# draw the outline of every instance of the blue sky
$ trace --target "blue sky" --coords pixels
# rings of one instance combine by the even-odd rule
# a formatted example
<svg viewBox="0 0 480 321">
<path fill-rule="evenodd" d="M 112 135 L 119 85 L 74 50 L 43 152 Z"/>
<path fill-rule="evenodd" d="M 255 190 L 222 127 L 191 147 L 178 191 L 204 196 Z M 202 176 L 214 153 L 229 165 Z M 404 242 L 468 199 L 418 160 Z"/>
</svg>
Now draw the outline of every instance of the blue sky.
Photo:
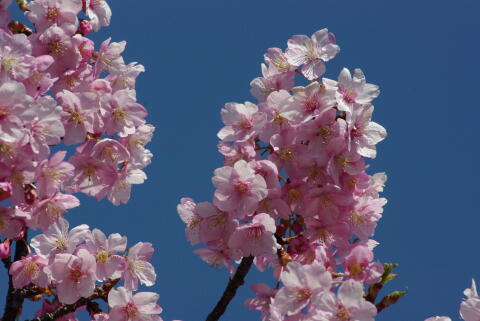
<svg viewBox="0 0 480 321">
<path fill-rule="evenodd" d="M 327 64 L 327 77 L 335 79 L 342 67 L 362 68 L 369 82 L 380 85 L 381 95 L 375 101 L 374 120 L 387 128 L 388 138 L 378 145 L 378 157 L 370 162 L 370 173 L 385 171 L 389 177 L 384 195 L 389 200 L 375 239 L 381 243 L 375 254 L 380 261 L 399 263 L 399 278 L 391 283 L 389 290 L 408 290 L 408 295 L 397 304 L 379 315 L 378 321 L 422 320 L 432 315 L 448 315 L 457 320 L 462 293 L 474 277 L 480 281 L 480 261 L 477 232 L 480 221 L 478 201 L 478 128 L 476 121 L 480 116 L 478 77 L 480 70 L 479 18 L 480 2 L 474 0 L 440 1 L 325 0 L 201 1 L 112 1 L 113 18 L 111 26 L 102 30 L 94 39 L 100 41 L 110 36 L 116 41 L 127 40 L 125 61 L 139 61 L 147 68 L 136 84 L 138 100 L 149 109 L 148 121 L 157 127 L 151 149 L 155 156 L 152 165 L 146 170 L 149 178 L 145 184 L 134 187 L 131 202 L 120 207 L 82 197 L 82 205 L 66 216 L 72 226 L 84 223 L 102 230 L 107 234 L 115 232 L 128 236 L 130 246 L 139 241 L 153 242 L 155 249 L 153 260 L 158 276 L 156 286 L 142 290 L 159 292 L 164 320 L 179 319 L 189 321 L 204 319 L 223 291 L 228 275 L 226 269 L 216 270 L 202 262 L 184 238 L 184 227 L 175 210 L 180 197 L 189 196 L 198 201 L 211 200 L 214 189 L 210 181 L 214 168 L 221 166 L 221 158 L 216 149 L 216 133 L 222 126 L 219 112 L 225 102 L 256 101 L 249 94 L 249 82 L 259 75 L 263 54 L 270 47 L 286 48 L 286 41 L 294 34 L 310 34 L 325 27 L 335 34 L 341 50 L 335 59 Z M 260 315 L 243 307 L 243 300 L 253 294 L 245 285 L 230 306 L 223 321 L 258 320 Z M 247 278 L 247 284 L 262 282 L 273 284 L 271 274 L 254 271 Z M 0 281 L 3 285 L 6 277 L 2 271 Z M 0 295 L 5 296 L 2 284 Z"/>
</svg>

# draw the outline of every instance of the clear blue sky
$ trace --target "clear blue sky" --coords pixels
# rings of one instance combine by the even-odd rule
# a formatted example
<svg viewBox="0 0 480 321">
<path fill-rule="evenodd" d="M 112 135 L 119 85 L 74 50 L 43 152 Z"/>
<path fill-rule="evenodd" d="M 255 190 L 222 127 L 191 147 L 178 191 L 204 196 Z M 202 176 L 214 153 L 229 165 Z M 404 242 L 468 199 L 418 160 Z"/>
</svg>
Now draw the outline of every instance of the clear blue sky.
<svg viewBox="0 0 480 321">
<path fill-rule="evenodd" d="M 153 260 L 158 276 L 157 285 L 143 289 L 159 292 L 164 320 L 180 319 L 186 321 L 203 320 L 222 292 L 228 276 L 226 269 L 216 270 L 203 263 L 192 251 L 184 236 L 184 225 L 177 216 L 176 205 L 181 196 L 189 196 L 198 201 L 211 200 L 214 189 L 210 181 L 214 169 L 222 164 L 216 149 L 216 134 L 221 126 L 219 111 L 225 102 L 255 100 L 249 94 L 249 81 L 259 75 L 263 54 L 268 47 L 284 47 L 292 34 L 310 34 L 325 26 L 336 35 L 341 51 L 333 61 L 327 64 L 327 76 L 334 79 L 342 67 L 362 68 L 369 82 L 380 85 L 381 95 L 375 102 L 374 120 L 387 128 L 388 138 L 378 146 L 378 157 L 371 164 L 370 173 L 386 171 L 389 178 L 384 196 L 390 200 L 377 230 L 376 240 L 381 243 L 375 252 L 380 261 L 399 263 L 400 278 L 391 283 L 390 290 L 408 290 L 408 294 L 401 302 L 379 315 L 378 321 L 420 321 L 431 315 L 449 315 L 456 321 L 463 289 L 469 286 L 472 276 L 480 281 L 480 258 L 478 250 L 479 205 L 478 140 L 480 53 L 480 2 L 476 0 L 436 1 L 335 0 L 189 1 L 110 1 L 113 17 L 111 26 L 102 30 L 95 38 L 99 40 L 112 36 L 114 41 L 127 40 L 126 62 L 139 61 L 148 70 L 138 80 L 138 99 L 150 112 L 148 120 L 157 127 L 153 142 L 149 145 L 155 157 L 147 172 L 149 179 L 144 185 L 134 187 L 130 203 L 119 207 L 83 197 L 81 206 L 66 216 L 73 227 L 84 222 L 107 233 L 118 232 L 129 237 L 129 246 L 138 241 L 153 242 L 155 249 Z M 243 307 L 244 299 L 253 295 L 248 286 L 244 286 L 222 320 L 229 321 L 258 320 L 260 315 Z M 262 280 L 272 283 L 271 274 L 254 272 L 246 278 L 248 285 Z M 5 272 L 1 271 L 0 296 L 4 296 Z"/>
</svg>

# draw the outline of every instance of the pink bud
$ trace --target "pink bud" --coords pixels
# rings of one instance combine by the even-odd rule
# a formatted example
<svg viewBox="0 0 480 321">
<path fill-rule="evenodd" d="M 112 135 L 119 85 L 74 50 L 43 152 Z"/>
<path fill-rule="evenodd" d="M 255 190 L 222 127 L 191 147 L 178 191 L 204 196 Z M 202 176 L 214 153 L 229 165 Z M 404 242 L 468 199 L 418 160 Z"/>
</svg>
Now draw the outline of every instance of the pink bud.
<svg viewBox="0 0 480 321">
<path fill-rule="evenodd" d="M 6 258 L 10 256 L 11 249 L 10 246 L 10 241 L 8 238 L 5 242 L 1 243 L 0 244 L 0 258 Z"/>
<path fill-rule="evenodd" d="M 93 29 L 89 21 L 87 20 L 82 20 L 80 23 L 80 32 L 84 35 L 86 35 L 93 31 L 91 30 Z"/>
<path fill-rule="evenodd" d="M 11 184 L 6 182 L 0 182 L 0 201 L 2 201 L 11 197 Z"/>
</svg>

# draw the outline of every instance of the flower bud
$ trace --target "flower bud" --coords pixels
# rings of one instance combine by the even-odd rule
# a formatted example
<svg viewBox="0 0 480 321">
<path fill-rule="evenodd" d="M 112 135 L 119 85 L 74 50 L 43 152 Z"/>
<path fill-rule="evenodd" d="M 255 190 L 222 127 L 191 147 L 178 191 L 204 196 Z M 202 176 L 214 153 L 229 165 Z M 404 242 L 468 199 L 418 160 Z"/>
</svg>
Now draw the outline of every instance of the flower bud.
<svg viewBox="0 0 480 321">
<path fill-rule="evenodd" d="M 2 201 L 11 197 L 11 184 L 6 182 L 0 182 L 0 201 Z"/>
<path fill-rule="evenodd" d="M 11 250 L 10 245 L 10 241 L 8 238 L 5 242 L 1 243 L 0 244 L 0 258 L 4 259 L 5 258 L 9 257 L 10 255 Z"/>
<path fill-rule="evenodd" d="M 86 35 L 92 32 L 93 29 L 91 23 L 87 20 L 81 20 L 79 30 L 82 35 Z"/>
</svg>

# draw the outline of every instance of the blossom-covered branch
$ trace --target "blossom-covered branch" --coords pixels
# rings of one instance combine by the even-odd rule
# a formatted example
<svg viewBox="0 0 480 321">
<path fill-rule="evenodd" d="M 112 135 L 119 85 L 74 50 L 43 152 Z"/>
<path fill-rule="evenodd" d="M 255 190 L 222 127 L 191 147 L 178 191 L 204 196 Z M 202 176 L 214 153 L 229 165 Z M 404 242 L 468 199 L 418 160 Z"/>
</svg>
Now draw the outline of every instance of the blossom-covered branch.
<svg viewBox="0 0 480 321">
<path fill-rule="evenodd" d="M 2 321 L 17 320 L 21 311 L 24 298 L 29 297 L 43 304 L 36 314 L 39 319 L 54 319 L 65 314 L 74 314 L 78 307 L 88 305 L 93 319 L 110 317 L 95 307 L 91 300 L 100 296 L 108 302 L 112 320 L 135 316 L 144 320 L 160 320 L 161 309 L 156 303 L 159 295 L 149 292 L 134 293 L 140 285 L 153 286 L 157 275 L 150 261 L 154 250 L 150 243 L 139 242 L 128 249 L 126 237 L 114 233 L 107 237 L 103 232 L 83 224 L 70 230 L 66 218 L 68 211 L 81 205 L 76 194 L 82 193 L 100 200 L 106 198 L 116 206 L 129 201 L 132 185 L 143 183 L 147 177 L 144 170 L 151 162 L 152 154 L 145 146 L 152 138 L 155 127 L 146 123 L 147 109 L 137 102 L 135 86 L 137 76 L 144 71 L 144 67 L 136 62 L 126 63 L 122 56 L 127 42 L 114 42 L 110 38 L 97 45 L 87 35 L 109 25 L 112 13 L 106 0 L 16 0 L 28 21 L 12 21 L 8 12 L 13 0 L 0 0 L 0 203 L 0 235 L 4 240 L 0 245 L 0 255 L 9 274 L 9 286 Z M 122 280 L 123 286 L 110 290 L 117 282 L 101 283 L 112 279 Z M 16 242 L 16 253 L 12 260 L 10 245 Z M 27 238 L 26 229 L 33 231 L 31 240 Z M 107 286 L 109 291 L 100 293 Z"/>
<path fill-rule="evenodd" d="M 194 245 L 201 242 L 208 247 L 194 250 L 205 261 L 215 266 L 224 265 L 233 273 L 235 269 L 233 262 L 242 257 L 254 256 L 254 264 L 262 272 L 271 266 L 276 286 L 272 288 L 265 284 L 257 284 L 252 287 L 257 297 L 246 301 L 247 307 L 262 312 L 262 319 L 271 321 L 292 320 L 347 320 L 372 321 L 377 313 L 374 299 L 367 302 L 365 288 L 381 281 L 384 269 L 382 264 L 374 260 L 373 249 L 378 243 L 372 239 L 386 200 L 380 197 L 387 176 L 382 173 L 367 175 L 365 159 L 376 157 L 376 145 L 386 137 L 386 129 L 371 120 L 373 111 L 372 101 L 379 95 L 378 86 L 366 82 L 363 72 L 356 68 L 352 74 L 346 67 L 341 71 L 337 81 L 322 77 L 326 70 L 325 63 L 336 56 L 339 50 L 334 34 L 323 28 L 311 36 L 297 35 L 288 40 L 288 49 L 270 48 L 265 54 L 265 64 L 261 65 L 263 76 L 251 81 L 251 93 L 259 102 L 227 103 L 220 113 L 225 126 L 218 132 L 220 153 L 224 156 L 224 166 L 215 170 L 212 182 L 216 188 L 212 202 L 197 203 L 189 198 L 182 198 L 177 210 L 186 225 L 186 237 Z"/>
</svg>

